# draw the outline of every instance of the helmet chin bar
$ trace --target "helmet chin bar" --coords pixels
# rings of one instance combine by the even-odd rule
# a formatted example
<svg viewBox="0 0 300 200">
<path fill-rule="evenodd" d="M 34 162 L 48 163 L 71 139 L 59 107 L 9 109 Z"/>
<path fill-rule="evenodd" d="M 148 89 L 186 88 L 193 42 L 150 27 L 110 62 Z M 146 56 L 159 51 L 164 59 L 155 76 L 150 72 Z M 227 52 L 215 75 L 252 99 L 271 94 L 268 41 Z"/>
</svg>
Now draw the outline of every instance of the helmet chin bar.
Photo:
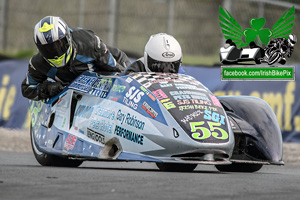
<svg viewBox="0 0 300 200">
<path fill-rule="evenodd" d="M 154 72 L 172 73 L 176 73 L 176 71 L 175 67 L 173 63 L 159 62 L 161 63 L 154 63 L 150 66 L 149 66 L 151 71 Z M 177 71 L 178 73 L 178 70 Z"/>
<path fill-rule="evenodd" d="M 152 58 L 149 56 L 147 56 L 147 69 L 145 65 L 146 70 L 149 69 L 149 71 L 155 72 L 172 73 L 178 73 L 181 62 L 181 59 L 177 61 L 171 62 L 167 62 L 156 60 Z"/>
</svg>

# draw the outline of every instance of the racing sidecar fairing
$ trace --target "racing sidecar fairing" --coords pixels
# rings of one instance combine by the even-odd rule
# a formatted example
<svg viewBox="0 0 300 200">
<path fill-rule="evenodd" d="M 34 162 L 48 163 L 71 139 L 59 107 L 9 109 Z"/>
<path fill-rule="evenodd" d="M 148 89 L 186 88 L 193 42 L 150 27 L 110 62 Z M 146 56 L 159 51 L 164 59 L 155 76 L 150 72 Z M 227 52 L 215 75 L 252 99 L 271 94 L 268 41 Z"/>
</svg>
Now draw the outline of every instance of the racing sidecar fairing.
<svg viewBox="0 0 300 200">
<path fill-rule="evenodd" d="M 261 60 L 263 57 L 263 51 L 262 49 L 258 47 L 252 48 L 238 48 L 234 46 L 225 46 L 220 48 L 220 62 L 223 64 L 237 64 L 241 62 L 252 61 L 253 61 L 257 64 L 261 64 Z"/>
<path fill-rule="evenodd" d="M 33 151 L 38 162 L 42 165 L 69 166 L 78 166 L 85 160 L 141 161 L 150 162 L 155 162 L 160 170 L 175 171 L 191 171 L 199 164 L 205 164 L 216 165 L 220 171 L 258 171 L 263 164 L 282 165 L 282 142 L 281 133 L 274 114 L 271 109 L 263 100 L 246 97 L 216 97 L 203 85 L 191 76 L 180 74 L 150 73 L 138 73 L 125 76 L 116 75 L 110 76 L 102 76 L 96 73 L 84 72 L 58 95 L 46 101 L 30 101 L 30 107 L 32 118 L 31 136 Z"/>
</svg>

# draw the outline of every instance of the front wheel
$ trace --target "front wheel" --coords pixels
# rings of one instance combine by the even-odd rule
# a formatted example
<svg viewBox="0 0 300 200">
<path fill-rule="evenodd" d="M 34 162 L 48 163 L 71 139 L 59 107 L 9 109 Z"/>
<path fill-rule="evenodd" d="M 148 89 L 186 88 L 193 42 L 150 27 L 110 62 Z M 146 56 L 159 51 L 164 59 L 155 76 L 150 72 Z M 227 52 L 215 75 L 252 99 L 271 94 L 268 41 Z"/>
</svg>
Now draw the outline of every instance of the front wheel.
<svg viewBox="0 0 300 200">
<path fill-rule="evenodd" d="M 54 155 L 44 153 L 39 151 L 36 146 L 35 143 L 32 128 L 30 127 L 31 144 L 34 155 L 39 164 L 43 166 L 50 166 L 69 167 L 77 167 L 81 165 L 83 161 L 79 160 L 73 160 L 66 158 L 61 157 Z"/>
<path fill-rule="evenodd" d="M 261 164 L 254 164 L 238 163 L 233 163 L 229 165 L 215 165 L 215 166 L 219 171 L 224 172 L 255 172 L 261 169 L 263 165 Z"/>
<path fill-rule="evenodd" d="M 190 172 L 194 170 L 197 166 L 197 164 L 186 164 L 170 163 L 156 163 L 157 167 L 162 171 L 175 172 Z"/>
<path fill-rule="evenodd" d="M 281 56 L 279 52 L 270 52 L 272 53 L 269 58 L 268 63 L 269 65 L 273 65 L 275 63 L 279 60 Z"/>
</svg>

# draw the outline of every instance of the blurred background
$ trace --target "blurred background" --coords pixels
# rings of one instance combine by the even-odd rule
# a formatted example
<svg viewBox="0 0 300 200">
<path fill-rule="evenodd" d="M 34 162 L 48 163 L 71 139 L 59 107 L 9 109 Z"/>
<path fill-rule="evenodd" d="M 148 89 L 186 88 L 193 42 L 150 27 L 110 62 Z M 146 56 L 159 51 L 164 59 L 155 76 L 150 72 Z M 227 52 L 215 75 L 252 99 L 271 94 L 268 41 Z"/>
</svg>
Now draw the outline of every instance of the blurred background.
<svg viewBox="0 0 300 200">
<path fill-rule="evenodd" d="M 224 43 L 224 38 L 219 25 L 219 5 L 228 10 L 241 26 L 243 29 L 250 28 L 249 19 L 263 17 L 267 20 L 264 28 L 271 28 L 284 13 L 287 10 L 295 6 L 295 22 L 293 33 L 300 37 L 300 25 L 299 21 L 300 15 L 300 0 L 283 0 L 279 1 L 271 0 L 160 0 L 38 0 L 0 0 L 0 54 L 19 57 L 29 57 L 36 52 L 33 40 L 33 29 L 35 25 L 39 20 L 48 15 L 61 16 L 71 28 L 80 27 L 90 29 L 97 33 L 104 41 L 105 43 L 119 48 L 126 52 L 130 57 L 138 57 L 143 55 L 144 47 L 150 36 L 155 33 L 162 32 L 168 33 L 174 36 L 181 44 L 183 51 L 183 63 L 190 65 L 219 65 L 219 49 Z M 300 54 L 299 44 L 296 46 L 295 52 L 289 62 L 299 62 Z"/>
</svg>

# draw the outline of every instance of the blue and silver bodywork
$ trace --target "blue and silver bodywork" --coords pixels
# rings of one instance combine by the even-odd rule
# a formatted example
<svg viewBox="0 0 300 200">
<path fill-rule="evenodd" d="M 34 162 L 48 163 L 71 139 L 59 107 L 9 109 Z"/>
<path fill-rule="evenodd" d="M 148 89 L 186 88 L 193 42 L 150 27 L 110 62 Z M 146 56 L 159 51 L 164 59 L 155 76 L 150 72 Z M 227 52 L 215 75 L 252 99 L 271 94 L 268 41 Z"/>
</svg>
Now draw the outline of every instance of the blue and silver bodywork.
<svg viewBox="0 0 300 200">
<path fill-rule="evenodd" d="M 224 98 L 215 97 L 206 87 L 189 75 L 177 74 L 151 73 L 138 73 L 125 76 L 114 75 L 110 76 L 102 76 L 96 73 L 86 72 L 77 78 L 58 95 L 46 101 L 30 101 L 30 106 L 32 117 L 32 129 L 31 129 L 33 148 L 40 152 L 74 159 L 89 160 L 143 161 L 161 163 L 177 163 L 222 165 L 231 164 L 234 150 L 237 145 L 235 140 L 236 134 L 245 134 L 238 125 L 239 119 L 229 105 L 231 101 Z M 276 159 L 270 158 L 274 164 L 282 163 L 282 150 L 275 155 Z M 277 146 L 282 148 L 280 137 L 276 136 Z M 258 160 L 254 161 L 265 164 L 268 160 Z M 222 102 L 226 102 L 226 108 Z M 266 136 L 260 136 L 264 140 Z"/>
</svg>

